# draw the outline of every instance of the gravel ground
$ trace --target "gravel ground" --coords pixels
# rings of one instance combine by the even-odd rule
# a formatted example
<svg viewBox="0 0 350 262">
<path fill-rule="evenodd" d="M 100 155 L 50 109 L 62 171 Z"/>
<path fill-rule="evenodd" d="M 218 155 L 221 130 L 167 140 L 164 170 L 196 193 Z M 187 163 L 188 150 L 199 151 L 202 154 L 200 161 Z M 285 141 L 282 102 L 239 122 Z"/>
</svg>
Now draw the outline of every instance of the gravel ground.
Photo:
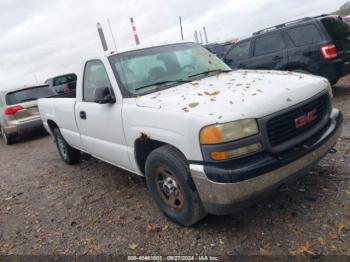
<svg viewBox="0 0 350 262">
<path fill-rule="evenodd" d="M 224 256 L 233 255 L 294 255 L 303 254 L 309 256 L 350 254 L 350 123 L 350 76 L 340 81 L 334 88 L 334 104 L 343 111 L 345 118 L 345 128 L 337 146 L 338 153 L 327 155 L 313 171 L 295 183 L 284 188 L 269 198 L 239 213 L 228 216 L 209 216 L 193 228 L 186 228 L 175 225 L 162 215 L 148 195 L 144 179 L 94 159 L 88 159 L 75 166 L 65 165 L 60 159 L 55 146 L 49 136 L 42 134 L 27 137 L 12 146 L 5 146 L 1 139 L 0 146 L 0 255 L 17 254 L 87 255 L 92 254 L 185 255 L 203 254 Z"/>
</svg>

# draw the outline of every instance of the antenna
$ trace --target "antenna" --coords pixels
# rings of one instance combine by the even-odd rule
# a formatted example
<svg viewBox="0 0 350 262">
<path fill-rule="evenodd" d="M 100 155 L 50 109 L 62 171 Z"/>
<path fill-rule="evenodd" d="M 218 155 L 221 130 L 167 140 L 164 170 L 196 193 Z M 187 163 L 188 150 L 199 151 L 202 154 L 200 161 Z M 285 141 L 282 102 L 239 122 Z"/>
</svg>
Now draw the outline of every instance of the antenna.
<svg viewBox="0 0 350 262">
<path fill-rule="evenodd" d="M 117 52 L 117 48 L 115 39 L 111 26 L 109 19 L 107 17 L 107 22 L 109 27 L 112 38 L 116 52 Z"/>
<path fill-rule="evenodd" d="M 101 24 L 98 22 L 97 24 L 97 28 L 99 35 L 102 46 L 104 51 L 107 51 L 108 49 L 108 48 L 104 34 Z"/>
</svg>

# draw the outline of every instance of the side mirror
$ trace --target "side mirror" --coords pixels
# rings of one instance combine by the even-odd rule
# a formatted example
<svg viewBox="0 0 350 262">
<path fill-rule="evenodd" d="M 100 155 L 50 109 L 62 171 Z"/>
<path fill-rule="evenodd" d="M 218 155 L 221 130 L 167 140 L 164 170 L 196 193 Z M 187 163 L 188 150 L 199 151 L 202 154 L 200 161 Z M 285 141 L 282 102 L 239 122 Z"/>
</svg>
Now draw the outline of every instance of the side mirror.
<svg viewBox="0 0 350 262">
<path fill-rule="evenodd" d="M 94 102 L 100 104 L 115 103 L 115 98 L 111 91 L 108 87 L 98 87 L 100 88 L 96 88 L 94 92 Z"/>
</svg>

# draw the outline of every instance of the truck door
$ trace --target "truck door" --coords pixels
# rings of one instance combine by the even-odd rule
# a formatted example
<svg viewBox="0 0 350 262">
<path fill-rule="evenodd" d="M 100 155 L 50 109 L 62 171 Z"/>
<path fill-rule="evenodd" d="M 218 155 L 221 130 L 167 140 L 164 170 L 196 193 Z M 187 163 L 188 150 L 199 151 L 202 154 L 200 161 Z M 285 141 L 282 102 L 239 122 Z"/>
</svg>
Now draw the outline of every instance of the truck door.
<svg viewBox="0 0 350 262">
<path fill-rule="evenodd" d="M 126 143 L 123 130 L 122 121 L 122 99 L 117 99 L 115 103 L 103 104 L 94 103 L 94 92 L 97 87 L 109 87 L 112 91 L 112 87 L 106 70 L 103 64 L 100 60 L 92 60 L 85 63 L 84 76 L 82 86 L 82 95 L 81 99 L 78 99 L 75 110 L 75 115 L 80 133 L 83 147 L 85 151 L 96 157 L 126 169 L 130 169 L 130 162 L 127 151 Z"/>
</svg>

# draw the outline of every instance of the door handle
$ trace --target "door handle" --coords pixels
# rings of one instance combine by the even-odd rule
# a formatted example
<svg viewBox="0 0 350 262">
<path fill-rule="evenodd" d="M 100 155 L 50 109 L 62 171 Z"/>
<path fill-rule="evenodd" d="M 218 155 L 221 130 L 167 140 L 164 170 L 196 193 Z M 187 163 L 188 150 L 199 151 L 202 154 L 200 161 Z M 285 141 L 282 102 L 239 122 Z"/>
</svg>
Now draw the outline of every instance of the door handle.
<svg viewBox="0 0 350 262">
<path fill-rule="evenodd" d="M 247 66 L 245 64 L 241 63 L 238 65 L 238 68 L 245 68 Z"/>
<path fill-rule="evenodd" d="M 279 61 L 283 59 L 283 57 L 279 56 L 275 56 L 273 59 L 273 61 Z"/>
<path fill-rule="evenodd" d="M 85 120 L 86 118 L 86 112 L 84 111 L 80 111 L 79 114 L 80 118 Z"/>
</svg>

